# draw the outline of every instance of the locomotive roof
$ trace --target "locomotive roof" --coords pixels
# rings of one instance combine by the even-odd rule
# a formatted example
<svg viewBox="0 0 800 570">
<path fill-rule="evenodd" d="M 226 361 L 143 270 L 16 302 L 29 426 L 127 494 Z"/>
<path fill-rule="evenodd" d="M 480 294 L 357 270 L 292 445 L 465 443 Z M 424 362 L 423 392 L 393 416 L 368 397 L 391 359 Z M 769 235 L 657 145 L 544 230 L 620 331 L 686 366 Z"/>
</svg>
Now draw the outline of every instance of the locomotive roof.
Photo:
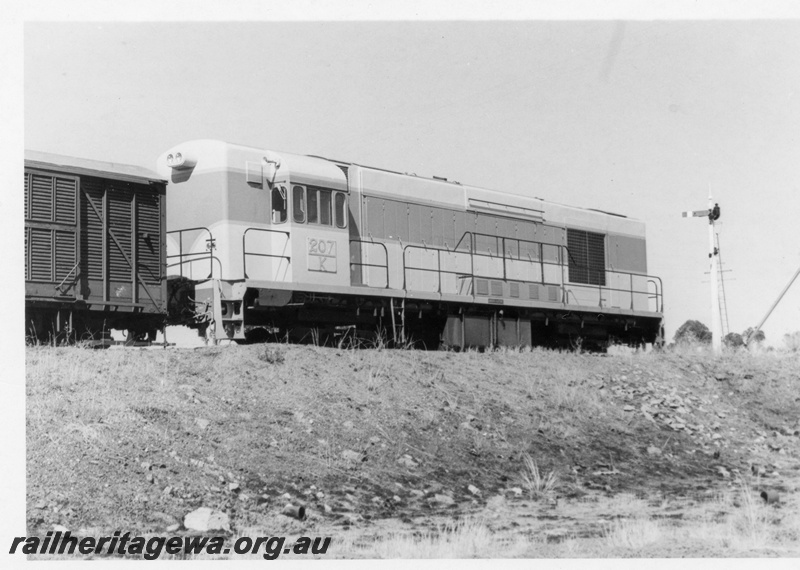
<svg viewBox="0 0 800 570">
<path fill-rule="evenodd" d="M 165 179 L 156 172 L 139 166 L 74 157 L 25 149 L 25 166 L 53 169 L 72 174 L 84 174 L 131 182 L 148 182 L 167 183 Z"/>
<path fill-rule="evenodd" d="M 389 169 L 365 165 L 365 164 L 356 163 L 333 159 L 317 155 L 305 155 L 311 158 L 315 158 L 335 163 L 350 164 L 363 168 L 402 176 L 406 176 L 424 180 L 428 180 L 455 185 L 470 190 L 474 190 L 526 200 L 536 200 L 543 203 L 578 210 L 588 211 L 636 221 L 638 221 L 626 215 L 595 208 L 576 206 L 553 201 L 542 198 L 507 192 L 465 184 L 445 177 L 435 176 L 420 176 L 415 173 L 402 172 Z"/>
</svg>

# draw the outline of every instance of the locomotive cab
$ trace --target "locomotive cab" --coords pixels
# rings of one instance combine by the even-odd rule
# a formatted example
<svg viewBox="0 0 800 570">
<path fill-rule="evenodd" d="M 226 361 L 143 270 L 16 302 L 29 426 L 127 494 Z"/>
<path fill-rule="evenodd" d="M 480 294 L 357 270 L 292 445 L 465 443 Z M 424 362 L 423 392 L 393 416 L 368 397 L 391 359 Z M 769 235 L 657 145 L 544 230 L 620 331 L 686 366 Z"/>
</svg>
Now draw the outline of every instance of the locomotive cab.
<svg viewBox="0 0 800 570">
<path fill-rule="evenodd" d="M 191 325 L 205 331 L 210 324 L 214 338 L 245 339 L 249 330 L 273 328 L 264 314 L 274 307 L 290 305 L 297 284 L 302 282 L 304 291 L 325 291 L 350 285 L 348 230 L 348 187 L 345 170 L 330 162 L 304 156 L 266 151 L 215 141 L 192 141 L 173 148 L 159 158 L 159 169 L 171 182 L 167 197 L 170 216 L 168 223 L 168 273 L 170 280 L 172 323 Z"/>
</svg>

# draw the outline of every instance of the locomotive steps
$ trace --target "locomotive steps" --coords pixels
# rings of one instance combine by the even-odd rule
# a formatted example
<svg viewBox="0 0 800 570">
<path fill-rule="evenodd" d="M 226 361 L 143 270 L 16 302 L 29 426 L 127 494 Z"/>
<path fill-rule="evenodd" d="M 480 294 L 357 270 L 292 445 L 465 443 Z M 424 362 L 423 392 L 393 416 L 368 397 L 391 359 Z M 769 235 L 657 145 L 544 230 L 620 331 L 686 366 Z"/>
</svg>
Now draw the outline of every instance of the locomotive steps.
<svg viewBox="0 0 800 570">
<path fill-rule="evenodd" d="M 800 368 L 797 355 L 736 353 L 715 357 L 703 352 L 591 355 L 539 350 L 459 353 L 391 350 L 354 350 L 269 344 L 220 348 L 92 351 L 73 348 L 27 348 L 27 518 L 29 535 L 60 525 L 74 532 L 98 536 L 119 529 L 135 532 L 197 532 L 184 528 L 185 516 L 203 506 L 226 515 L 233 533 L 244 535 L 330 535 L 334 539 L 328 556 L 389 556 L 376 545 L 391 543 L 398 531 L 438 529 L 445 522 L 467 520 L 458 532 L 478 532 L 491 538 L 482 556 L 653 555 L 798 554 L 800 519 L 795 515 L 800 464 L 800 413 L 795 384 Z M 304 521 L 281 515 L 287 503 L 307 509 Z M 778 503 L 760 505 L 760 492 L 780 496 Z M 754 535 L 741 521 L 764 521 Z M 652 531 L 647 536 L 633 535 L 635 529 Z M 541 478 L 536 483 L 529 457 Z"/>
</svg>

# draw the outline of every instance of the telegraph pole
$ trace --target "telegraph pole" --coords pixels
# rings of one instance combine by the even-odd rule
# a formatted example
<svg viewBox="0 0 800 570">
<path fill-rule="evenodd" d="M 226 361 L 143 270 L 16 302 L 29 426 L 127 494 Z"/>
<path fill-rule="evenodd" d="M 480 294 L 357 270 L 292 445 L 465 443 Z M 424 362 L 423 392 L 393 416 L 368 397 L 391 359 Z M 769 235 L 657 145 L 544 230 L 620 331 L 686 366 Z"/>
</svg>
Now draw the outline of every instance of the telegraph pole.
<svg viewBox="0 0 800 570">
<path fill-rule="evenodd" d="M 682 217 L 707 217 L 709 221 L 709 250 L 710 270 L 711 292 L 711 321 L 712 347 L 715 352 L 720 352 L 722 345 L 721 323 L 719 299 L 719 252 L 715 242 L 715 222 L 720 216 L 720 210 L 719 205 L 713 202 L 711 195 L 709 195 L 708 210 L 687 211 L 682 213 Z"/>
</svg>

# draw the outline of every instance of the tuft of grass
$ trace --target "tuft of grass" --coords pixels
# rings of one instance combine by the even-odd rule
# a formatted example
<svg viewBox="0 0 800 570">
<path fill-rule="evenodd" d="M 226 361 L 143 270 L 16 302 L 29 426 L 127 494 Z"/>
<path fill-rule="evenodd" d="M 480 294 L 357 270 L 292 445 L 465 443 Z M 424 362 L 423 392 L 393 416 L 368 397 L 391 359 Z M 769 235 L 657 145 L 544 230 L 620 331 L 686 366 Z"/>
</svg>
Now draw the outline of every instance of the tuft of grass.
<svg viewBox="0 0 800 570">
<path fill-rule="evenodd" d="M 558 477 L 554 471 L 551 471 L 545 475 L 541 473 L 534 459 L 526 453 L 523 458 L 525 467 L 521 474 L 523 485 L 532 498 L 539 498 L 550 494 L 554 492 L 558 484 Z"/>
<path fill-rule="evenodd" d="M 750 486 L 744 478 L 739 477 L 737 482 L 738 490 L 738 500 L 739 508 L 729 520 L 732 541 L 743 543 L 752 548 L 762 548 L 770 542 L 771 535 L 770 510 L 755 495 Z"/>
<path fill-rule="evenodd" d="M 665 534 L 662 525 L 655 521 L 645 518 L 638 517 L 631 519 L 618 519 L 610 523 L 604 534 L 605 540 L 608 546 L 632 549 L 640 549 L 658 542 L 665 538 Z"/>
<path fill-rule="evenodd" d="M 263 353 L 258 356 L 259 359 L 266 362 L 270 364 L 281 364 L 285 361 L 285 357 L 284 352 L 280 347 L 266 343 Z"/>
<path fill-rule="evenodd" d="M 682 525 L 678 532 L 681 536 L 703 543 L 742 552 L 753 552 L 765 549 L 783 549 L 796 545 L 796 537 L 792 520 L 782 522 L 778 514 L 770 507 L 764 504 L 743 478 L 738 478 L 735 489 L 718 497 L 716 501 L 706 506 L 708 511 L 700 521 Z M 713 511 L 717 511 L 719 515 L 713 516 Z"/>
<path fill-rule="evenodd" d="M 377 392 L 379 388 L 389 381 L 389 372 L 395 364 L 393 354 L 390 350 L 381 348 L 376 351 L 373 358 L 370 359 L 373 365 L 368 367 L 366 371 L 366 387 L 369 392 Z"/>
<path fill-rule="evenodd" d="M 358 348 L 360 344 L 356 335 L 355 325 L 352 326 L 344 327 L 336 334 L 340 335 L 336 343 L 336 347 L 340 350 L 352 350 Z"/>
</svg>

